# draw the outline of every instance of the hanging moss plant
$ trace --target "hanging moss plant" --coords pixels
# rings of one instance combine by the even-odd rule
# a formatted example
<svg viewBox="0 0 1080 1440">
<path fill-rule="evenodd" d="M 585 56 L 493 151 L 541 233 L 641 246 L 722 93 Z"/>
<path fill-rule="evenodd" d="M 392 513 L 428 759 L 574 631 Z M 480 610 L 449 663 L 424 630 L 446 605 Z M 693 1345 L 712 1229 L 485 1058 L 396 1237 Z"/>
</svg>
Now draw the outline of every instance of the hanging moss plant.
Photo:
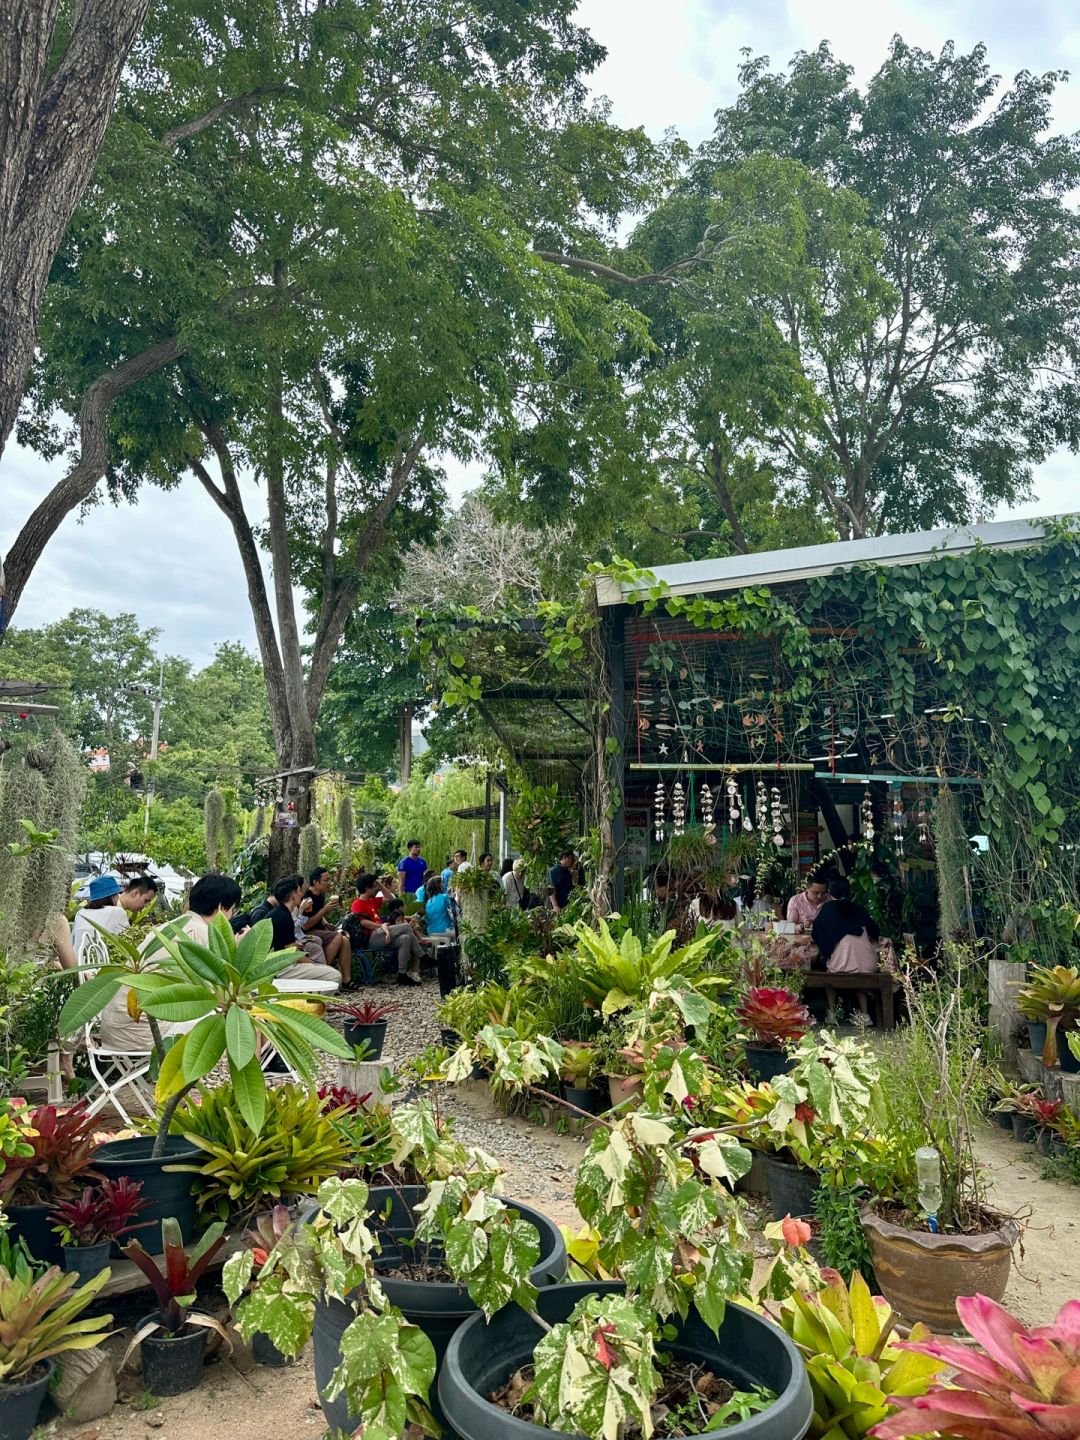
<svg viewBox="0 0 1080 1440">
<path fill-rule="evenodd" d="M 355 818 L 351 794 L 346 792 L 339 803 L 337 816 L 341 863 L 346 868 L 351 864 L 355 833 Z"/>
<path fill-rule="evenodd" d="M 967 876 L 971 861 L 971 847 L 964 830 L 959 804 L 952 786 L 942 786 L 934 805 L 932 824 L 937 862 L 939 918 L 939 928 L 942 939 L 949 940 L 964 930 L 967 910 Z"/>
<path fill-rule="evenodd" d="M 300 828 L 298 839 L 299 843 L 299 870 L 306 878 L 310 873 L 320 862 L 321 846 L 320 832 L 316 824 L 312 822 Z"/>
<path fill-rule="evenodd" d="M 208 869 L 213 872 L 222 870 L 223 854 L 223 826 L 225 815 L 225 804 L 223 795 L 219 789 L 215 788 L 207 792 L 204 804 L 204 841 Z"/>
</svg>

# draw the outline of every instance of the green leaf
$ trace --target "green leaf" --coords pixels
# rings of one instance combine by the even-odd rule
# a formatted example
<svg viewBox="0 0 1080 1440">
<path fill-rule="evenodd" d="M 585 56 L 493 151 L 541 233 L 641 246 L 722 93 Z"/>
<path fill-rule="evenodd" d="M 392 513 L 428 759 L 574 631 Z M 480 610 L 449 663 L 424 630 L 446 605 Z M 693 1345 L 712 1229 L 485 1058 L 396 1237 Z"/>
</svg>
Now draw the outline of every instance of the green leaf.
<svg viewBox="0 0 1080 1440">
<path fill-rule="evenodd" d="M 345 1042 L 342 1036 L 325 1022 L 317 1017 L 275 1002 L 267 1002 L 260 1006 L 274 1021 L 281 1024 L 316 1049 L 344 1059 L 353 1059 L 353 1050 Z"/>
<path fill-rule="evenodd" d="M 264 1122 L 266 1105 L 265 1079 L 257 1057 L 253 1056 L 245 1066 L 239 1067 L 230 1062 L 230 1071 L 235 1098 L 242 1115 L 256 1136 L 260 1133 Z"/>
<path fill-rule="evenodd" d="M 203 987 L 193 984 L 174 984 L 147 994 L 138 986 L 132 986 L 138 991 L 142 1008 L 156 1018 L 171 1022 L 180 1022 L 200 1019 L 216 1008 L 217 1000 L 214 994 Z"/>
<path fill-rule="evenodd" d="M 218 1011 L 203 1018 L 187 1036 L 183 1056 L 183 1074 L 186 1082 L 193 1083 L 211 1071 L 221 1058 L 226 1048 L 226 1017 Z"/>
<path fill-rule="evenodd" d="M 236 947 L 235 965 L 242 978 L 248 979 L 253 968 L 261 964 L 271 952 L 273 936 L 272 922 L 268 919 L 257 922 L 241 937 Z"/>
<path fill-rule="evenodd" d="M 68 997 L 60 1013 L 58 1027 L 61 1035 L 66 1036 L 88 1024 L 104 1007 L 126 980 L 121 972 L 102 972 L 78 985 Z"/>
<path fill-rule="evenodd" d="M 257 1052 L 257 1032 L 249 1014 L 242 1006 L 234 1004 L 230 1006 L 225 1016 L 226 1042 L 230 1062 L 239 1069 L 243 1069 Z"/>
</svg>

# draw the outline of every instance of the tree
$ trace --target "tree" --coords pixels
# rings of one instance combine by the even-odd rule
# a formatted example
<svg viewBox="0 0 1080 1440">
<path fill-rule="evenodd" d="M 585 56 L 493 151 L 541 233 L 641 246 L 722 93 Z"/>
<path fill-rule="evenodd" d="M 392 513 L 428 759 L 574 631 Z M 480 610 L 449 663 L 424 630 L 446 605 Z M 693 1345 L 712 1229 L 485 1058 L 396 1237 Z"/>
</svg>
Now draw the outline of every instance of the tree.
<svg viewBox="0 0 1080 1440">
<path fill-rule="evenodd" d="M 1080 181 L 1080 137 L 1048 136 L 1053 93 L 1063 75 L 1020 73 L 1004 92 L 988 68 L 984 46 L 960 55 L 950 43 L 936 56 L 897 39 L 863 94 L 826 45 L 795 57 L 786 76 L 769 72 L 764 58 L 747 58 L 740 72 L 741 95 L 718 114 L 715 136 L 699 153 L 688 180 L 688 193 L 709 197 L 733 168 L 762 155 L 791 157 L 838 192 L 843 187 L 861 198 L 866 218 L 851 214 L 851 240 L 865 246 L 865 226 L 878 232 L 877 287 L 865 286 L 853 313 L 846 307 L 851 291 L 831 284 L 835 250 L 829 245 L 808 256 L 819 283 L 810 297 L 789 286 L 750 300 L 762 325 L 774 327 L 816 403 L 800 426 L 762 414 L 761 432 L 784 472 L 808 485 L 843 535 L 860 536 L 966 520 L 982 509 L 1026 495 L 1032 467 L 1056 445 L 1078 446 L 1076 361 L 1080 342 L 1080 219 L 1066 198 Z M 810 235 L 827 217 L 809 210 Z"/>
<path fill-rule="evenodd" d="M 112 108 L 122 67 L 146 14 L 148 0 L 84 0 L 75 7 L 62 6 L 59 0 L 14 0 L 5 10 L 0 52 L 0 198 L 0 455 L 14 425 L 33 355 L 39 310 L 52 262 L 72 214 L 95 165 Z"/>
<path fill-rule="evenodd" d="M 106 159 L 57 266 L 35 422 L 40 444 L 50 404 L 74 409 L 90 377 L 171 336 L 183 342 L 183 358 L 113 404 L 114 481 L 128 490 L 147 477 L 172 485 L 191 472 L 210 494 L 233 530 L 245 571 L 271 709 L 278 768 L 300 824 L 308 819 L 317 715 L 337 646 L 365 573 L 407 497 L 420 505 L 439 482 L 424 453 L 473 454 L 493 427 L 509 428 L 520 393 L 542 364 L 541 337 L 563 324 L 580 283 L 529 254 L 529 238 L 571 241 L 588 233 L 584 213 L 610 223 L 653 153 L 644 136 L 613 131 L 587 104 L 581 76 L 602 53 L 570 20 L 570 0 L 513 9 L 477 0 L 448 12 L 435 0 L 424 0 L 404 27 L 398 7 L 342 2 L 330 26 L 321 8 L 308 13 L 251 0 L 240 24 L 212 19 L 195 28 L 178 8 L 155 16 L 135 57 Z M 248 511 L 237 477 L 246 465 L 266 486 L 265 518 Z M 305 657 L 293 583 L 315 596 L 312 640 Z M 293 861 L 295 832 L 274 831 L 273 872 Z M 272 594 L 263 579 L 257 539 L 266 538 L 272 566 Z"/>
</svg>

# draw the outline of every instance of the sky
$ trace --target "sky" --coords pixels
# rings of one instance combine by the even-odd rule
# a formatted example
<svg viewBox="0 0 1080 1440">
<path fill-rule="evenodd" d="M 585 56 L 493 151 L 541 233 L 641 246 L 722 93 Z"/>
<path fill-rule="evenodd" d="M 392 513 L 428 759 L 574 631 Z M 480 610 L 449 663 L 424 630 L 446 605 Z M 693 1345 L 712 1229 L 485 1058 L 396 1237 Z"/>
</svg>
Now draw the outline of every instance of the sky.
<svg viewBox="0 0 1080 1440">
<path fill-rule="evenodd" d="M 1077 80 L 1058 89 L 1055 129 L 1080 130 L 1080 7 L 1072 0 L 1035 0 L 1026 6 L 1013 0 L 876 0 L 664 0 L 582 0 L 577 15 L 609 52 L 594 78 L 594 90 L 609 97 L 617 124 L 642 124 L 656 138 L 671 126 L 694 145 L 711 133 L 713 111 L 733 100 L 741 48 L 768 55 L 780 67 L 799 49 L 813 49 L 823 38 L 866 81 L 882 61 L 890 37 L 898 32 L 910 43 L 936 50 L 950 38 L 963 50 L 985 41 L 993 69 L 1008 77 L 1020 70 L 1075 69 Z M 59 618 L 75 606 L 135 613 L 145 627 L 161 630 L 160 649 L 205 664 L 219 643 L 234 639 L 256 648 L 240 563 L 224 518 L 194 480 L 168 495 L 146 487 L 134 507 L 96 506 L 85 519 L 70 516 L 45 551 L 21 603 L 16 623 L 31 627 Z M 0 554 L 60 471 L 11 443 L 0 460 Z M 1004 514 L 1031 516 L 1080 509 L 1080 460 L 1065 454 L 1051 458 L 1038 474 L 1035 501 Z M 452 494 L 458 499 L 470 478 L 460 470 L 450 475 Z"/>
</svg>

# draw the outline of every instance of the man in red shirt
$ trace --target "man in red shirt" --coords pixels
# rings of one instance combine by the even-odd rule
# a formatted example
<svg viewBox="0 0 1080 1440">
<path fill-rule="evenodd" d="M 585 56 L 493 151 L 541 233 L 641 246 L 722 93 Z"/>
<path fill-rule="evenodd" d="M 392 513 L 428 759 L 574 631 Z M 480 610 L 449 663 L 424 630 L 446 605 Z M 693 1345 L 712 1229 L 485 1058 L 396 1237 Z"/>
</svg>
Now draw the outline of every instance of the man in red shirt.
<svg viewBox="0 0 1080 1440">
<path fill-rule="evenodd" d="M 389 924 L 382 920 L 381 911 L 385 902 L 393 897 L 393 889 L 383 893 L 376 875 L 363 873 L 357 880 L 357 898 L 352 902 L 351 913 L 358 917 L 361 926 L 368 936 L 368 947 L 371 951 L 395 949 L 397 957 L 398 984 L 421 984 L 420 964 L 424 951 L 414 928 L 409 923 Z"/>
</svg>

